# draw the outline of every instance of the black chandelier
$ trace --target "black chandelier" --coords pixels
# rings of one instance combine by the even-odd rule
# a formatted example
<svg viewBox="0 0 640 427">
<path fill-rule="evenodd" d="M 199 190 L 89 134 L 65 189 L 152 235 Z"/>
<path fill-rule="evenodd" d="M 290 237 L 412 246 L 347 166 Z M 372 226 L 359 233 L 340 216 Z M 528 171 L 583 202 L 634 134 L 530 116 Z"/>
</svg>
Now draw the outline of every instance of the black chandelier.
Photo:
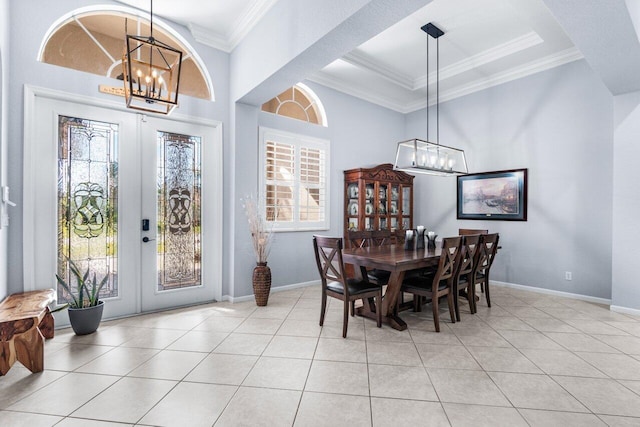
<svg viewBox="0 0 640 427">
<path fill-rule="evenodd" d="M 122 61 L 123 65 L 124 84 L 126 103 L 128 108 L 164 114 L 168 114 L 177 106 L 182 58 L 182 52 L 158 40 L 153 37 L 153 0 L 150 0 L 150 35 L 146 37 L 126 34 L 125 50 Z"/>
</svg>

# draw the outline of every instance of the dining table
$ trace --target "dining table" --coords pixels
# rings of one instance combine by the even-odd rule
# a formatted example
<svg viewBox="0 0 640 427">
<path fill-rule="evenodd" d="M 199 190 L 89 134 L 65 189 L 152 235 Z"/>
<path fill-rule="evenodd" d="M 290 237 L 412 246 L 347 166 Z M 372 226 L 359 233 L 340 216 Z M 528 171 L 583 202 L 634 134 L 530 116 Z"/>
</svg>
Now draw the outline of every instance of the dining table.
<svg viewBox="0 0 640 427">
<path fill-rule="evenodd" d="M 408 272 L 438 265 L 441 254 L 441 249 L 440 245 L 434 249 L 404 249 L 404 245 L 400 244 L 347 248 L 343 250 L 343 262 L 358 267 L 354 269 L 357 276 L 363 280 L 368 280 L 367 269 L 377 269 L 391 272 L 382 301 L 381 308 L 382 321 L 397 330 L 407 330 L 407 324 L 398 315 L 396 306 L 404 277 Z M 365 301 L 364 305 L 356 309 L 356 314 L 375 319 L 376 315 L 376 307 L 370 299 L 369 301 Z"/>
</svg>

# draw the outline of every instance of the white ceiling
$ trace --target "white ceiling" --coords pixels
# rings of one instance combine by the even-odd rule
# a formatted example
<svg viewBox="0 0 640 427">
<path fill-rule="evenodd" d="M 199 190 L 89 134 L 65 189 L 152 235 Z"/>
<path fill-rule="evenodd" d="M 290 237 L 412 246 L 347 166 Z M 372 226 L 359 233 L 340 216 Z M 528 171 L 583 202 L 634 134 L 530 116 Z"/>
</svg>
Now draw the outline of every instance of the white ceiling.
<svg viewBox="0 0 640 427">
<path fill-rule="evenodd" d="M 189 29 L 196 40 L 203 43 L 227 52 L 232 51 L 242 39 L 251 29 L 278 0 L 153 0 L 154 15 L 168 19 L 183 25 Z M 122 3 L 147 12 L 150 10 L 150 0 L 116 0 Z"/>
<path fill-rule="evenodd" d="M 313 81 L 346 93 L 403 113 L 411 112 L 426 106 L 427 58 L 427 41 L 430 49 L 430 103 L 435 103 L 436 63 L 436 42 L 419 28 L 431 21 L 446 33 L 440 39 L 440 98 L 441 102 L 576 60 L 582 57 L 541 0 L 435 0 L 430 4 L 308 77 Z M 196 40 L 226 51 L 230 52 L 278 0 L 209 0 L 205 2 L 197 0 L 154 0 L 154 14 L 182 24 L 190 29 Z M 121 0 L 121 2 L 145 10 L 149 9 L 149 0 Z"/>
</svg>

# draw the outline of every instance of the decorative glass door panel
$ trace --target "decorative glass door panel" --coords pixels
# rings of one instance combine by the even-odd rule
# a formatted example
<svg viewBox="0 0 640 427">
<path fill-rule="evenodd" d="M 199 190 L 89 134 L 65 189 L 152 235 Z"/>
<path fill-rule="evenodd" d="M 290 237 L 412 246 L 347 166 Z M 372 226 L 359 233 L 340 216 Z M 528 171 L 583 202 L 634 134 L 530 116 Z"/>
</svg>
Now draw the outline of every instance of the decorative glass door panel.
<svg viewBox="0 0 640 427">
<path fill-rule="evenodd" d="M 69 270 L 69 260 L 73 261 L 83 273 L 88 269 L 101 281 L 106 276 L 110 277 L 100 292 L 100 299 L 118 296 L 117 248 L 118 232 L 118 163 L 117 159 L 119 128 L 117 124 L 60 115 L 58 119 L 58 203 L 57 239 L 58 255 L 57 274 L 73 287 L 78 286 Z M 58 284 L 58 301 L 67 300 L 64 289 Z"/>
<path fill-rule="evenodd" d="M 158 201 L 157 206 L 157 219 L 158 291 L 201 285 L 201 137 L 158 131 L 157 136 L 158 155 L 157 186 Z"/>
</svg>

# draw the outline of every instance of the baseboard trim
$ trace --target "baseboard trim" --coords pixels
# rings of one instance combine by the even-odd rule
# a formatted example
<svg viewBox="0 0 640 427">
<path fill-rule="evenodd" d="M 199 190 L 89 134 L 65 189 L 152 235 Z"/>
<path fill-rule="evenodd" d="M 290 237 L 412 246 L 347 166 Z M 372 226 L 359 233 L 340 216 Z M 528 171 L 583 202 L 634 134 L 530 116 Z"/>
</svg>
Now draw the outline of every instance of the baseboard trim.
<svg viewBox="0 0 640 427">
<path fill-rule="evenodd" d="M 280 286 L 271 288 L 270 293 L 276 293 L 286 291 L 294 289 L 320 285 L 320 280 L 315 280 L 313 281 L 303 282 Z M 254 300 L 255 298 L 254 294 L 250 294 L 245 296 L 235 297 L 228 295 L 224 295 L 222 299 L 224 301 L 228 301 L 232 303 L 242 302 Z"/>
<path fill-rule="evenodd" d="M 493 285 L 522 290 L 550 295 L 553 295 L 571 298 L 606 305 L 611 305 L 611 299 L 600 298 L 578 294 L 571 293 L 541 288 L 498 281 L 491 280 L 490 283 Z"/>
<path fill-rule="evenodd" d="M 611 311 L 615 312 L 637 316 L 640 316 L 640 310 L 620 306 L 612 305 L 611 304 L 610 309 Z"/>
<path fill-rule="evenodd" d="M 491 284 L 497 286 L 522 290 L 537 293 L 566 297 L 610 306 L 611 311 L 640 316 L 640 310 L 633 309 L 624 307 L 611 305 L 611 299 L 602 298 L 566 292 L 547 289 L 499 281 L 491 280 Z M 310 281 L 275 287 L 271 289 L 271 293 L 276 293 L 294 289 L 312 286 L 316 286 L 320 284 L 319 280 Z M 254 294 L 244 296 L 236 297 L 228 295 L 224 295 L 222 301 L 228 301 L 232 303 L 248 301 L 254 300 Z"/>
</svg>

